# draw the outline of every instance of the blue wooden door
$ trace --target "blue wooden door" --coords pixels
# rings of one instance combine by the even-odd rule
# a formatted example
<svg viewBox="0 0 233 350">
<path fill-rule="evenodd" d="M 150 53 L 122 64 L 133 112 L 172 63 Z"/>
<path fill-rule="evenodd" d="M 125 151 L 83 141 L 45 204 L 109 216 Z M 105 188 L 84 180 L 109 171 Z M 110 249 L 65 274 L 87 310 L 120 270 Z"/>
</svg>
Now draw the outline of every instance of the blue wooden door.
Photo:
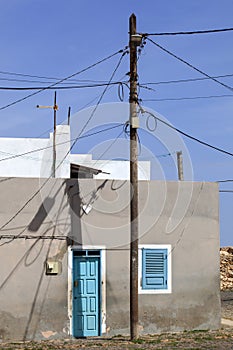
<svg viewBox="0 0 233 350">
<path fill-rule="evenodd" d="M 100 335 L 100 256 L 88 256 L 88 251 L 84 251 L 85 256 L 75 256 L 75 251 L 73 258 L 73 333 L 74 337 L 96 336 Z"/>
</svg>

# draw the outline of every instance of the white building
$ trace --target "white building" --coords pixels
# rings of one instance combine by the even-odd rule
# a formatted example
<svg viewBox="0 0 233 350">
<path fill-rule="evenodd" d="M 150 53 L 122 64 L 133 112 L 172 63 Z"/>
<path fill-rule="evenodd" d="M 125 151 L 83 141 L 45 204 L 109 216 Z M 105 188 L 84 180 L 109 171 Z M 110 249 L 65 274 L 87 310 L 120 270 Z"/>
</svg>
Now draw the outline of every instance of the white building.
<svg viewBox="0 0 233 350">
<path fill-rule="evenodd" d="M 50 133 L 50 138 L 0 138 L 0 177 L 30 177 L 35 178 L 39 177 L 46 178 L 50 177 L 52 173 L 53 159 L 53 133 Z M 56 132 L 56 178 L 85 177 L 91 177 L 101 179 L 121 179 L 119 180 L 129 179 L 130 169 L 129 161 L 113 160 L 97 160 L 93 159 L 91 154 L 70 154 L 70 126 L 66 125 L 58 125 Z M 150 161 L 139 161 L 139 180 L 150 180 Z"/>
</svg>

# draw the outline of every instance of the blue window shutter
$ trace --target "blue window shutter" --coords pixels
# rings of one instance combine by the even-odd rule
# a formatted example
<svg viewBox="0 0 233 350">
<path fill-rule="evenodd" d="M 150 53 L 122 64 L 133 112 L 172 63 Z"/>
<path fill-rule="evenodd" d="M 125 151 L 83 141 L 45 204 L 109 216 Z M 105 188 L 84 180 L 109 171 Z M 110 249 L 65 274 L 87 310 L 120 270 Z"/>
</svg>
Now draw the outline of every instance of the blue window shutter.
<svg viewBox="0 0 233 350">
<path fill-rule="evenodd" d="M 142 289 L 167 289 L 167 249 L 142 249 Z"/>
</svg>

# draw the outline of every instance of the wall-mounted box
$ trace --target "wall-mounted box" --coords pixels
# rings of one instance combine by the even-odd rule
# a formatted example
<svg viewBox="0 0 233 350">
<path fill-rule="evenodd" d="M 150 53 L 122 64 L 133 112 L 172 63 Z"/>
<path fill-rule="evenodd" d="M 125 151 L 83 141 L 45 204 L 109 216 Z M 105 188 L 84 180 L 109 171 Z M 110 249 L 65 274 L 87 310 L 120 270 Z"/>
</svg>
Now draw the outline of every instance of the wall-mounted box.
<svg viewBox="0 0 233 350">
<path fill-rule="evenodd" d="M 62 270 L 62 266 L 61 262 L 56 260 L 48 259 L 45 264 L 46 274 L 47 275 L 56 275 L 61 274 Z"/>
</svg>

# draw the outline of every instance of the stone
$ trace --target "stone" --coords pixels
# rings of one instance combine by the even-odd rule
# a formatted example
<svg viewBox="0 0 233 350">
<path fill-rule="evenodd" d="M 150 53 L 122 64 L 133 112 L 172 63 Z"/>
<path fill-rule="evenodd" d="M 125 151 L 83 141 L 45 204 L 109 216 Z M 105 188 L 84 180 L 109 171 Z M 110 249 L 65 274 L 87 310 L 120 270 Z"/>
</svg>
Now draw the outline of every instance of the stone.
<svg viewBox="0 0 233 350">
<path fill-rule="evenodd" d="M 223 247 L 221 248 L 220 249 L 220 287 L 222 291 L 227 290 L 233 290 L 233 247 Z"/>
</svg>

